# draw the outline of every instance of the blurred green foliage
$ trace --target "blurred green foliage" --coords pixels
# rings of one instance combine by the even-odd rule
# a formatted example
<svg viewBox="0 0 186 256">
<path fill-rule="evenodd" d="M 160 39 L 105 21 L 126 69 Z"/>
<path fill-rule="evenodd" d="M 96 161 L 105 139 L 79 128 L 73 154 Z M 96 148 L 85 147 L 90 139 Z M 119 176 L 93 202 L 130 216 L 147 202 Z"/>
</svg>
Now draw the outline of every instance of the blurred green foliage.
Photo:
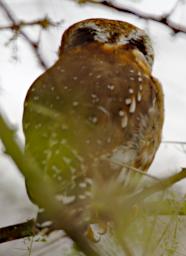
<svg viewBox="0 0 186 256">
<path fill-rule="evenodd" d="M 102 232 L 94 227 L 92 229 L 93 237 L 86 240 L 97 253 L 94 255 L 103 255 L 106 250 L 112 251 L 114 243 L 117 255 L 126 255 L 129 246 L 131 255 L 175 255 L 179 244 L 177 237 L 178 230 L 182 225 L 182 221 L 180 214 L 184 216 L 186 212 L 186 207 L 185 202 L 178 199 L 176 194 L 166 189 L 167 185 L 166 181 L 162 181 L 162 188 L 156 185 L 161 182 L 146 176 L 145 181 L 141 182 L 137 189 L 134 183 L 127 188 L 118 185 L 112 180 L 106 183 L 101 183 L 105 181 L 99 179 L 95 179 L 91 190 L 92 194 L 91 198 L 87 203 L 89 207 L 85 204 L 81 205 L 88 214 L 81 215 L 81 221 L 87 223 L 83 218 L 88 215 L 90 223 L 94 223 L 98 222 L 98 227 L 105 223 L 105 231 Z M 35 160 L 30 156 L 25 156 L 18 145 L 15 139 L 15 132 L 8 127 L 3 117 L 1 115 L 0 124 L 1 138 L 4 144 L 7 153 L 12 157 L 27 180 L 30 180 L 30 172 L 32 172 L 33 180 L 40 175 L 36 169 Z M 45 196 L 44 205 L 50 204 L 48 208 L 56 206 L 59 212 L 56 216 L 56 212 L 52 211 L 54 218 L 62 218 L 66 215 L 64 207 L 60 208 L 58 204 L 51 204 L 51 200 L 56 201 L 55 195 L 56 191 L 52 184 L 45 179 L 45 187 L 42 186 L 42 192 Z M 75 215 L 67 225 L 73 230 L 72 226 L 77 222 Z M 76 213 L 76 204 L 71 204 L 68 211 L 73 209 Z M 154 186 L 157 187 L 148 194 L 144 192 Z M 111 248 L 108 242 L 111 238 L 113 243 Z M 38 198 L 40 197 L 41 190 L 37 190 Z M 75 251 L 70 255 L 80 255 Z M 99 242 L 92 238 L 99 237 Z M 121 247 L 124 253 L 121 254 Z M 144 198 L 140 195 L 144 193 Z M 78 241 L 74 240 L 78 246 Z M 81 236 L 85 236 L 84 232 Z M 107 248 L 104 248 L 105 243 Z M 142 175 L 141 173 L 136 175 Z"/>
</svg>

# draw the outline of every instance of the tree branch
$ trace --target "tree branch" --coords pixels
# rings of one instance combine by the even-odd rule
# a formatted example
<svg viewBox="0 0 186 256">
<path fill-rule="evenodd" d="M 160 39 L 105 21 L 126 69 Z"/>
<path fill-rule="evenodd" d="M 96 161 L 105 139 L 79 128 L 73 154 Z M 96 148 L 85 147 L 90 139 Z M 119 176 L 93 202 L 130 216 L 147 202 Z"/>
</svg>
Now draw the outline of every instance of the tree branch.
<svg viewBox="0 0 186 256">
<path fill-rule="evenodd" d="M 66 209 L 61 203 L 55 200 L 55 196 L 54 187 L 50 180 L 45 177 L 45 186 L 41 186 L 43 177 L 42 172 L 35 161 L 31 156 L 26 157 L 18 144 L 15 138 L 15 131 L 10 128 L 7 124 L 4 117 L 0 114 L 0 138 L 2 141 L 5 148 L 7 154 L 11 157 L 18 168 L 25 178 L 32 183 L 33 187 L 37 192 L 40 203 L 45 210 L 47 208 L 46 217 L 54 223 L 59 229 L 63 229 L 66 233 L 77 245 L 84 253 L 90 256 L 99 256 L 99 254 L 93 249 L 89 240 L 85 234 L 85 227 L 86 225 L 84 220 L 77 218 L 74 220 L 73 216 L 70 215 L 69 208 Z"/>
<path fill-rule="evenodd" d="M 180 2 L 180 0 L 176 1 L 175 5 L 173 7 L 168 13 L 158 16 L 146 13 L 133 8 L 124 6 L 122 4 L 122 7 L 118 5 L 113 3 L 112 1 L 104 0 L 100 1 L 94 0 L 79 0 L 77 1 L 82 4 L 89 3 L 95 4 L 97 5 L 104 6 L 109 8 L 123 13 L 127 13 L 133 15 L 134 15 L 139 18 L 150 21 L 154 21 L 162 24 L 165 25 L 171 29 L 174 34 L 176 34 L 180 32 L 185 33 L 186 33 L 186 26 L 181 25 L 176 23 L 172 21 L 170 21 L 170 18 Z"/>
<path fill-rule="evenodd" d="M 171 141 L 168 140 L 166 141 L 162 141 L 163 144 L 170 144 L 183 145 L 183 146 L 186 145 L 186 142 L 184 141 L 173 141 L 169 140 Z"/>
<path fill-rule="evenodd" d="M 157 192 L 159 192 L 165 190 L 181 180 L 182 180 L 186 178 L 186 168 L 182 168 L 181 172 L 178 173 L 155 183 L 150 185 L 150 186 L 143 189 L 142 191 L 138 192 L 134 195 L 129 196 L 127 199 L 128 202 L 131 207 L 134 205 L 139 203 L 147 197 L 148 197 Z"/>
<path fill-rule="evenodd" d="M 48 29 L 50 27 L 54 27 L 59 26 L 62 22 L 63 21 L 58 22 L 54 22 L 47 17 L 44 17 L 44 18 L 28 22 L 24 21 L 19 21 L 15 23 L 9 24 L 11 25 L 0 26 L 0 30 L 12 30 L 14 32 L 19 33 L 22 28 L 27 27 L 39 26 L 40 27 L 43 29 Z"/>
<path fill-rule="evenodd" d="M 163 215 L 169 216 L 170 215 L 174 215 L 175 213 L 179 216 L 186 216 L 186 205 L 185 201 L 178 201 L 170 199 L 169 200 L 155 201 L 151 202 L 147 202 L 141 206 L 138 210 L 145 208 L 149 215 L 154 215 L 154 214 L 162 216 Z M 13 225 L 1 228 L 0 229 L 0 244 L 6 242 L 31 236 L 34 236 L 40 233 L 40 229 L 38 229 L 36 223 L 35 219 L 31 219 L 26 222 Z M 54 229 L 49 229 L 49 232 L 53 230 Z M 128 251 L 127 248 L 126 251 Z"/>
<path fill-rule="evenodd" d="M 55 201 L 55 197 L 54 193 L 53 188 L 49 181 L 45 179 L 45 186 L 40 186 L 41 191 L 38 189 L 38 197 L 42 196 L 47 200 L 41 201 L 47 209 L 47 204 L 51 205 L 51 210 L 49 207 L 49 215 L 46 216 L 52 220 L 56 221 L 57 227 L 63 229 L 70 238 L 78 245 L 80 249 L 88 255 L 94 256 L 103 255 L 97 252 L 97 248 L 89 241 L 84 232 L 84 228 L 78 224 L 79 220 L 77 219 L 75 220 L 69 216 L 70 210 L 63 207 L 59 203 Z M 20 170 L 28 180 L 29 179 L 29 175 L 42 185 L 42 173 L 34 163 L 33 158 L 26 158 L 17 143 L 15 139 L 15 132 L 10 129 L 7 125 L 3 117 L 0 114 L 0 137 L 5 147 L 6 151 L 12 158 Z M 130 196 L 125 196 L 123 202 L 122 200 L 122 205 L 124 205 L 126 214 L 131 214 L 130 209 L 135 205 L 141 204 L 143 207 L 143 200 L 154 193 L 164 190 L 182 179 L 186 178 L 186 169 L 182 169 L 181 172 L 163 180 L 155 182 L 134 195 Z M 11 241 L 9 240 L 21 238 L 24 236 L 29 236 L 35 233 L 36 230 L 32 219 L 26 223 L 24 223 L 13 226 L 0 229 L 1 238 L 0 242 Z M 180 211 L 183 215 L 185 212 L 185 207 L 184 204 Z M 101 252 L 103 252 L 104 248 L 101 248 Z M 150 208 L 154 206 L 153 203 Z M 171 207 L 169 211 L 172 211 Z"/>
<path fill-rule="evenodd" d="M 47 29 L 52 26 L 56 26 L 60 25 L 62 21 L 58 22 L 52 22 L 49 18 L 45 17 L 45 18 L 34 21 L 28 22 L 21 21 L 17 21 L 17 19 L 14 14 L 13 14 L 9 8 L 3 1 L 4 0 L 0 0 L 0 7 L 4 12 L 11 23 L 10 25 L 6 26 L 2 26 L 1 25 L 0 30 L 10 29 L 15 35 L 20 34 L 27 43 L 31 48 L 37 59 L 38 59 L 39 63 L 43 69 L 47 69 L 48 67 L 47 63 L 46 62 L 41 54 L 39 50 L 39 41 L 35 41 L 30 38 L 27 33 L 22 30 L 25 27 L 38 25 L 39 26 L 43 29 Z"/>
<path fill-rule="evenodd" d="M 39 231 L 36 227 L 35 222 L 35 220 L 31 219 L 26 222 L 14 225 L 8 226 L 9 227 L 0 228 L 0 243 L 2 243 L 14 240 L 36 235 Z"/>
</svg>

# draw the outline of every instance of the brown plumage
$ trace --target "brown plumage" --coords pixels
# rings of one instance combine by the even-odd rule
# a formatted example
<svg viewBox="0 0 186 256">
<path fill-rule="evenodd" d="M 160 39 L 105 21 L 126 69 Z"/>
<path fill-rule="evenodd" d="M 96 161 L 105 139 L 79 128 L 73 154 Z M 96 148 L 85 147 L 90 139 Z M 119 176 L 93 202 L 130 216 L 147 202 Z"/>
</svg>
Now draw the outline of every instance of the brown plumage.
<svg viewBox="0 0 186 256">
<path fill-rule="evenodd" d="M 143 30 L 125 22 L 102 19 L 89 19 L 75 24 L 65 31 L 59 53 L 59 58 L 56 63 L 35 81 L 29 90 L 25 102 L 23 124 L 26 141 L 26 151 L 31 152 L 43 170 L 43 175 L 48 174 L 56 183 L 56 193 L 62 195 L 62 199 L 67 195 L 72 197 L 70 203 L 78 197 L 83 198 L 82 190 L 94 181 L 95 170 L 106 178 L 113 177 L 118 165 L 125 164 L 146 171 L 152 162 L 161 140 L 163 120 L 163 95 L 160 83 L 152 76 L 151 71 L 153 60 L 153 53 L 150 40 Z M 34 202 L 40 202 L 33 191 L 29 191 Z M 80 192 L 77 186 L 81 188 Z"/>
</svg>

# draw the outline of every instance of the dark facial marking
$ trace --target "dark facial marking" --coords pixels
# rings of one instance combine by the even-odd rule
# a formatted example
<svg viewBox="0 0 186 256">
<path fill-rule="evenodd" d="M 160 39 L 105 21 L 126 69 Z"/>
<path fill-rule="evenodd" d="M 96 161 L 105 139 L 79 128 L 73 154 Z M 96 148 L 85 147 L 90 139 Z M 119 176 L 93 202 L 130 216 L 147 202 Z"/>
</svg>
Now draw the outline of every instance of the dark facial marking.
<svg viewBox="0 0 186 256">
<path fill-rule="evenodd" d="M 137 39 L 130 39 L 129 44 L 131 46 L 138 49 L 138 50 L 144 54 L 144 56 L 147 56 L 147 50 L 145 46 L 145 44 L 143 38 L 139 38 Z"/>
<path fill-rule="evenodd" d="M 73 33 L 71 40 L 71 46 L 76 46 L 84 44 L 91 42 L 95 41 L 94 40 L 94 37 L 96 33 L 96 31 L 91 28 L 86 27 L 84 28 L 80 28 Z"/>
</svg>

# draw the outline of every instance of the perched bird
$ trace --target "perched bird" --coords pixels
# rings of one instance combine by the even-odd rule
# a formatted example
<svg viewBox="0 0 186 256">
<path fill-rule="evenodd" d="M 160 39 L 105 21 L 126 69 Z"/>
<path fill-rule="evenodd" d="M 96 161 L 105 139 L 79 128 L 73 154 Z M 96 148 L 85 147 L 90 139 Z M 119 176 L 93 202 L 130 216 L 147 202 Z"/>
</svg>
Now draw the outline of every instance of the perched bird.
<svg viewBox="0 0 186 256">
<path fill-rule="evenodd" d="M 163 97 L 161 85 L 152 75 L 153 53 L 151 42 L 147 34 L 142 30 L 129 23 L 120 21 L 103 19 L 87 19 L 70 26 L 64 33 L 59 51 L 59 57 L 55 64 L 37 79 L 30 88 L 27 94 L 24 105 L 23 128 L 26 139 L 25 152 L 30 154 L 34 157 L 43 173 L 43 177 L 47 176 L 54 182 L 55 186 L 56 199 L 65 205 L 71 205 L 91 197 L 91 186 L 96 180 L 101 178 L 105 183 L 111 179 L 121 183 L 125 180 L 126 166 L 137 168 L 143 171 L 147 171 L 153 160 L 160 143 L 164 116 Z M 32 188 L 28 180 L 27 187 L 32 201 L 40 206 L 40 196 Z M 39 186 L 45 186 L 44 177 Z"/>
</svg>

